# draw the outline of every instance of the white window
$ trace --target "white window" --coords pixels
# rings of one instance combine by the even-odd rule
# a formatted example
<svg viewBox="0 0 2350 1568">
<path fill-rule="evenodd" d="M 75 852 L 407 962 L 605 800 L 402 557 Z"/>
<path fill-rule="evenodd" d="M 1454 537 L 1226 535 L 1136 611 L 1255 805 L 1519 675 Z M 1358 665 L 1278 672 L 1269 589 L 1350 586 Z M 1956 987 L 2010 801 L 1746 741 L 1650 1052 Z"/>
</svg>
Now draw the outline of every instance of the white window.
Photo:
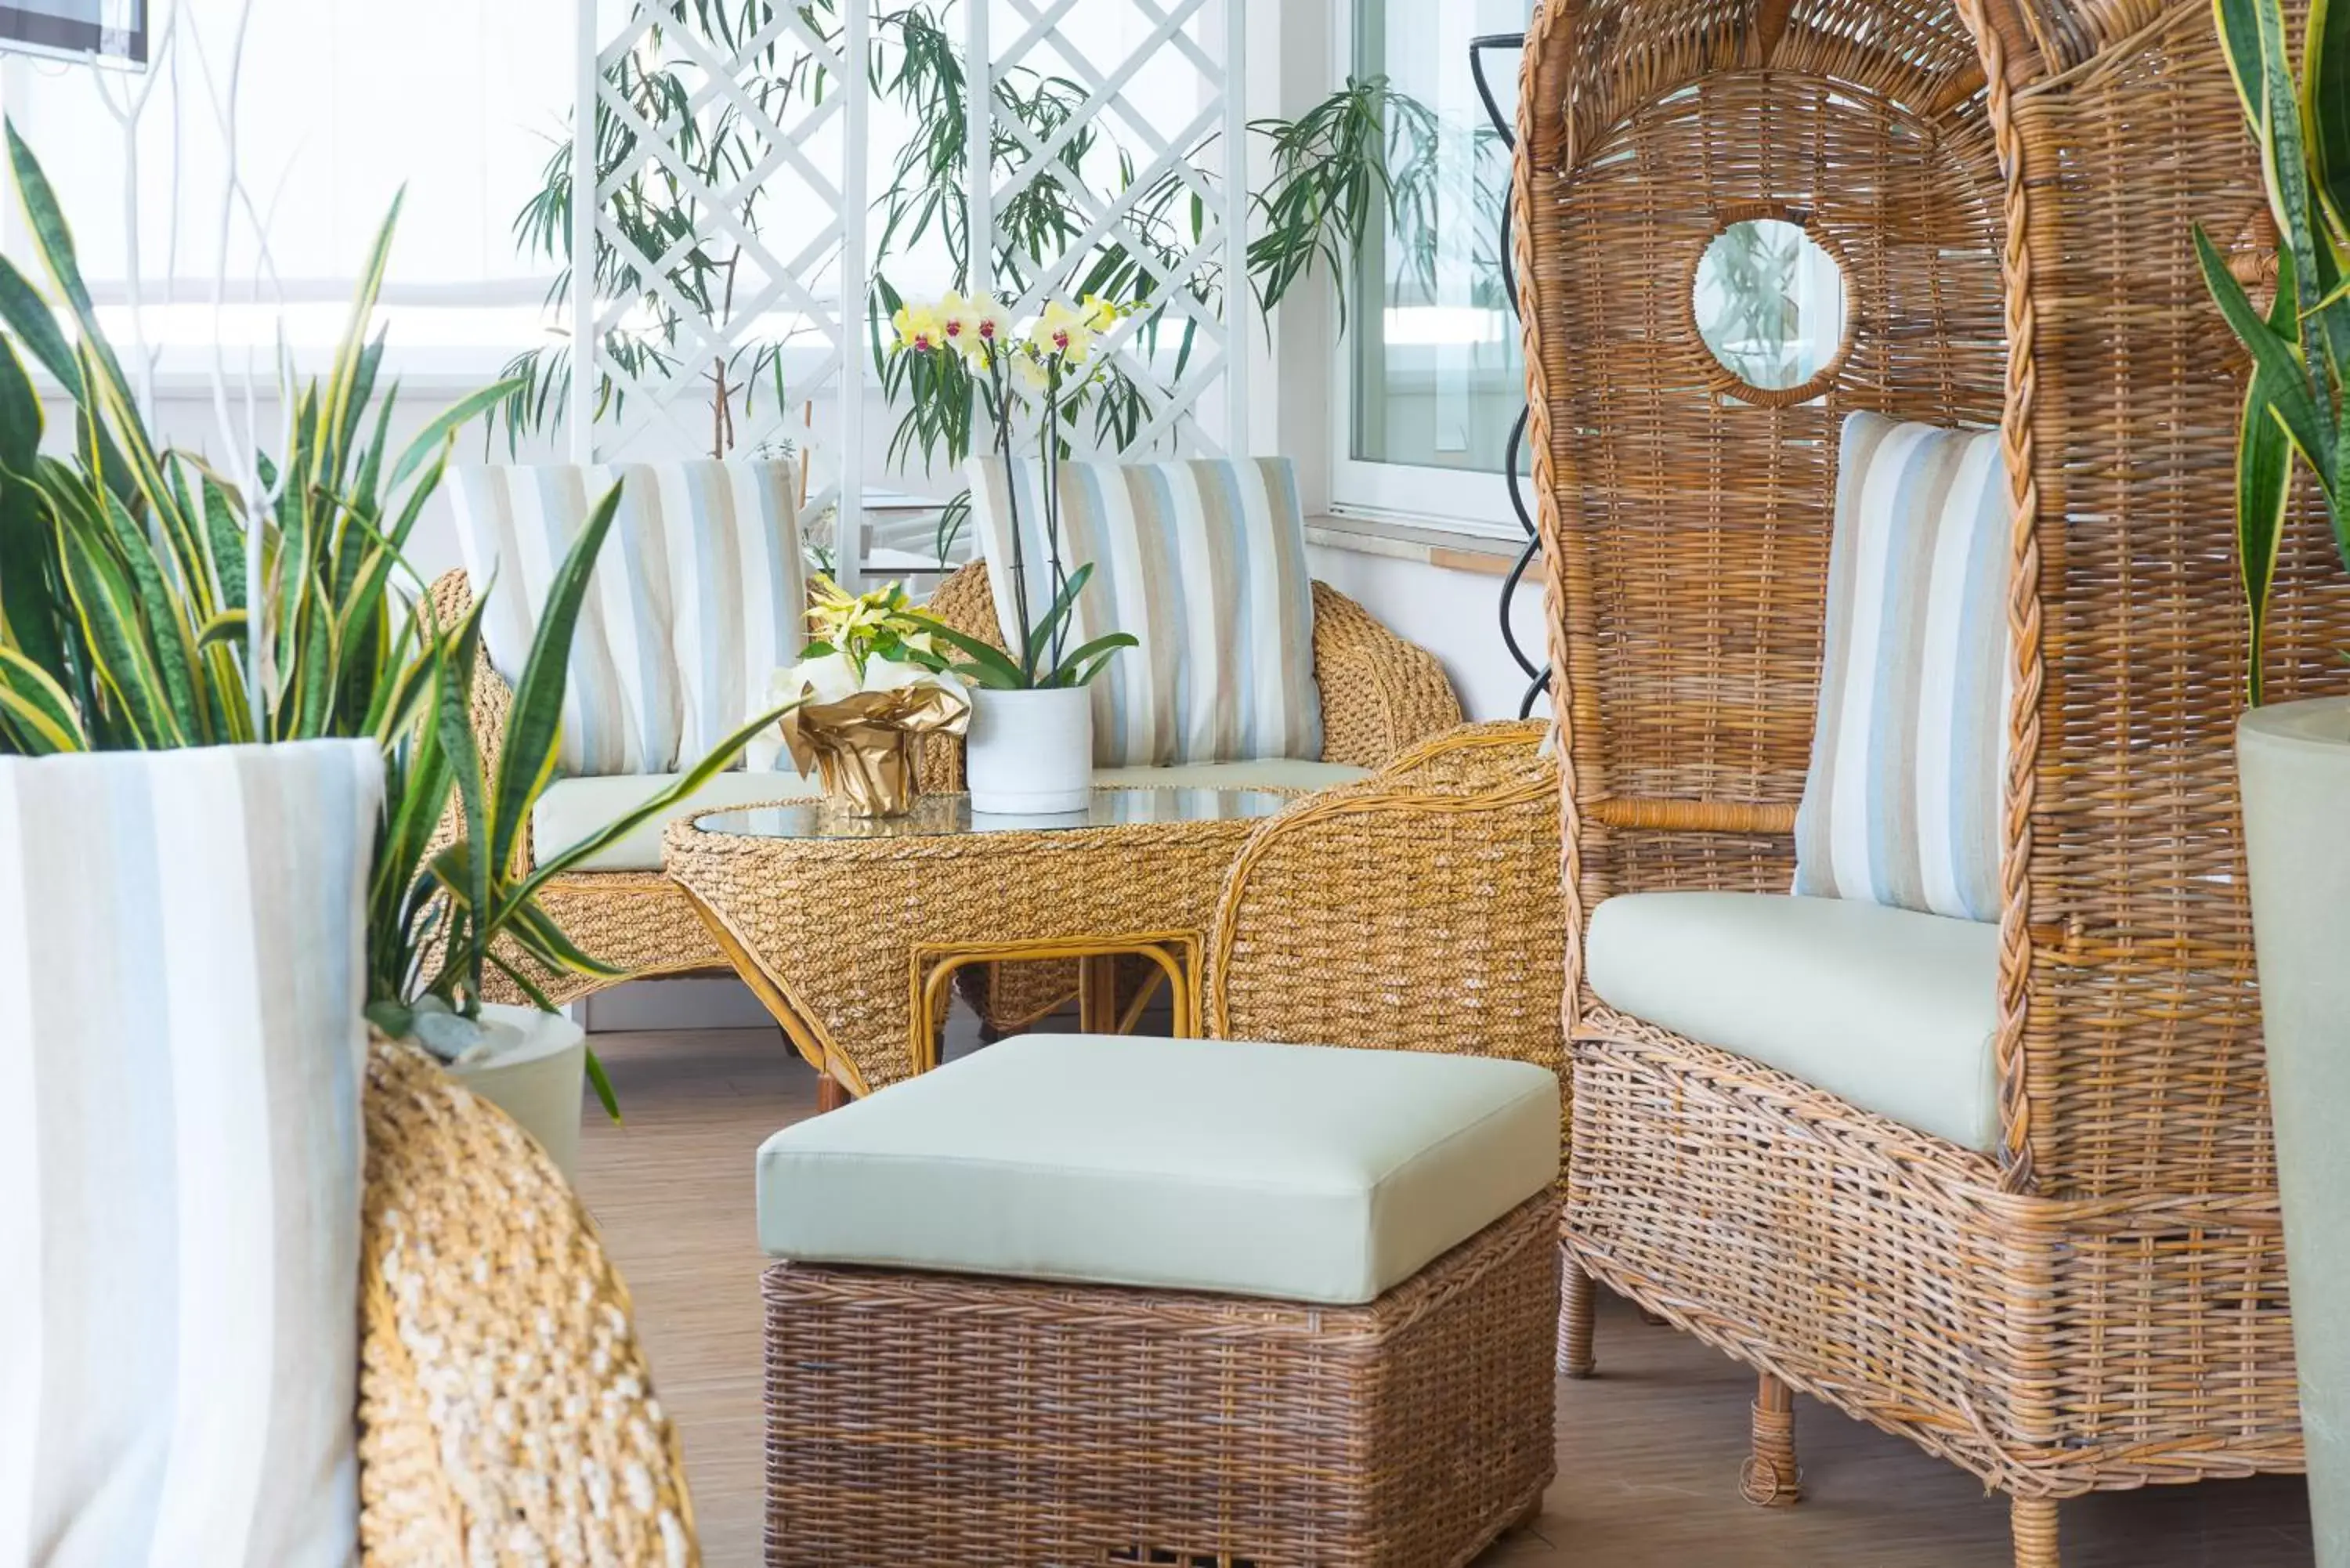
<svg viewBox="0 0 2350 1568">
<path fill-rule="evenodd" d="M 1347 328 L 1338 351 L 1344 398 L 1334 400 L 1332 503 L 1337 512 L 1443 524 L 1510 537 L 1520 536 L 1503 479 L 1510 432 L 1524 404 L 1517 322 L 1506 295 L 1500 229 L 1510 190 L 1510 150 L 1490 121 L 1471 72 L 1471 44 L 1479 36 L 1523 34 L 1531 0 L 1337 0 L 1341 75 L 1384 78 L 1397 98 L 1390 113 L 1390 165 L 1399 198 L 1367 241 L 1349 289 Z M 1488 82 L 1504 115 L 1514 114 L 1518 54 L 1496 49 L 1486 53 Z"/>
<path fill-rule="evenodd" d="M 567 131 L 573 74 L 574 0 L 249 0 L 238 88 L 237 161 L 252 211 L 225 203 L 227 150 L 217 114 L 245 0 L 165 0 L 151 5 L 148 73 L 13 56 L 0 70 L 0 98 L 55 183 L 108 331 L 128 359 L 135 338 L 128 302 L 141 301 L 138 326 L 167 379 L 209 372 L 224 213 L 230 218 L 219 337 L 239 366 L 249 346 L 265 367 L 281 322 L 297 358 L 309 358 L 335 343 L 372 237 L 396 192 L 406 196 L 384 296 L 393 368 L 411 383 L 438 374 L 477 385 L 516 351 L 544 341 L 542 299 L 558 264 L 520 252 L 513 224 Z M 10 254 L 39 279 L 12 196 L 0 224 Z M 133 161 L 127 154 L 123 114 L 144 94 Z M 254 238 L 257 226 L 268 234 L 266 259 Z"/>
</svg>

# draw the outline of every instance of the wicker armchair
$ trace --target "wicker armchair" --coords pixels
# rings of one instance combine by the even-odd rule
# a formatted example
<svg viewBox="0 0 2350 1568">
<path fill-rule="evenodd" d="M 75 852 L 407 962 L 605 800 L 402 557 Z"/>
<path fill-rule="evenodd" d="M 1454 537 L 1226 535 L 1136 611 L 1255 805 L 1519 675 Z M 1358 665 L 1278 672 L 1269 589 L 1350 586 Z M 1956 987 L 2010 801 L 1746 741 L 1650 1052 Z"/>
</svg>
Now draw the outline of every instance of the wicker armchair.
<svg viewBox="0 0 2350 1568">
<path fill-rule="evenodd" d="M 1433 655 L 1395 635 L 1350 598 L 1317 580 L 1313 585 L 1315 662 L 1324 724 L 1323 761 L 1369 769 L 1386 766 L 1411 745 L 1460 725 L 1463 715 L 1450 681 Z M 1075 966 L 1056 962 L 972 968 L 966 992 L 993 1028 L 1016 1029 L 1055 1010 L 1076 992 Z M 929 603 L 930 611 L 952 627 L 1001 647 L 1002 640 L 984 563 L 973 563 L 946 578 Z M 919 763 L 923 789 L 942 791 L 962 787 L 962 740 L 945 736 L 925 742 Z"/>
<path fill-rule="evenodd" d="M 365 1096 L 366 1154 L 359 1392 L 361 1561 L 369 1568 L 444 1568 L 450 1564 L 697 1563 L 701 1561 L 677 1435 L 652 1395 L 649 1368 L 631 1327 L 629 1297 L 580 1202 L 528 1137 L 411 1049 L 379 1042 L 371 1050 Z"/>
<path fill-rule="evenodd" d="M 2241 366 L 2195 273 L 2190 221 L 2227 241 L 2254 232 L 2262 197 L 2208 6 L 2064 0 L 1744 0 L 1702 8 L 1659 0 L 1552 1 L 1528 35 L 1516 179 L 1517 247 L 1565 754 L 1573 1125 L 1566 1232 L 1583 1271 L 1760 1370 L 1750 1498 L 1794 1500 L 1790 1388 L 1915 1441 L 2011 1497 L 2018 1563 L 2054 1568 L 2058 1498 L 2098 1489 L 2300 1468 L 2302 1449 L 2230 738 L 2245 657 L 2229 526 Z M 1582 981 L 1582 933 L 1603 899 L 1656 889 L 1784 893 L 1814 723 L 1838 421 L 1857 409 L 1946 425 L 1999 425 L 2014 483 L 2012 684 L 1997 949 L 1994 1147 L 1962 1149 L 1742 1057 L 1612 1011 Z M 1743 399 L 1727 392 L 1693 330 L 1690 269 L 1720 223 L 1793 210 L 1840 248 L 1855 301 L 1846 355 L 1822 386 Z M 2304 515 L 2281 566 L 2270 691 L 2338 690 L 2350 604 L 2322 588 L 2330 546 Z"/>
<path fill-rule="evenodd" d="M 1260 828 L 1233 864 L 1209 944 L 1203 1012 L 1214 1036 L 1502 1056 L 1564 1069 L 1560 977 L 1564 961 L 1556 763 L 1541 753 L 1547 724 L 1508 722 L 1464 726 L 1410 748 L 1367 780 L 1314 794 Z"/>
</svg>

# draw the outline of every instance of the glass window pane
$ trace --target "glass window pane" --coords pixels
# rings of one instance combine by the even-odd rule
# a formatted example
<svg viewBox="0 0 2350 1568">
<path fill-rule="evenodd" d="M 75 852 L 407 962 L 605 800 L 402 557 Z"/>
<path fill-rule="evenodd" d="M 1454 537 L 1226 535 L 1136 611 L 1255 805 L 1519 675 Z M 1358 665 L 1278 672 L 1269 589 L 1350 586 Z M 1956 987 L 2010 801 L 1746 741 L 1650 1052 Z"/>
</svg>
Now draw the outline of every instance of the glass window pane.
<svg viewBox="0 0 2350 1568">
<path fill-rule="evenodd" d="M 1523 383 L 1515 320 L 1505 295 L 1499 232 L 1511 185 L 1509 150 L 1488 119 L 1471 74 L 1469 45 L 1481 35 L 1523 35 L 1532 0 L 1354 0 L 1355 75 L 1385 78 L 1396 98 L 1389 113 L 1389 160 L 1398 192 L 1385 221 L 1367 238 L 1348 304 L 1353 364 L 1352 456 L 1358 461 L 1501 472 L 1508 434 L 1523 406 Z M 1499 47 L 1485 53 L 1487 78 L 1504 114 L 1514 114 L 1518 54 Z"/>
</svg>

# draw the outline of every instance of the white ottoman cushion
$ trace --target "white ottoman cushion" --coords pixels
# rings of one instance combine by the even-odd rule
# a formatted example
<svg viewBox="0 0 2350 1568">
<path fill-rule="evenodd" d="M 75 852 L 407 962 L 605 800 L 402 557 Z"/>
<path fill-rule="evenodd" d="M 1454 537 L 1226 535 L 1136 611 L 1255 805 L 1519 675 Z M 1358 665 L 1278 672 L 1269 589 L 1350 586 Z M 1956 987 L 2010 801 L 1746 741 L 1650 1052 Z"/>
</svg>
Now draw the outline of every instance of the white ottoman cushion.
<svg viewBox="0 0 2350 1568">
<path fill-rule="evenodd" d="M 1222 1293 L 1327 1304 L 1367 1303 L 1551 1184 L 1558 1174 L 1560 1088 L 1554 1074 L 1528 1064 L 1430 1054 L 1113 1036 L 1029 1035 L 1008 1041 L 771 1137 L 758 1156 L 759 1231 L 765 1252 L 781 1259 Z"/>
</svg>

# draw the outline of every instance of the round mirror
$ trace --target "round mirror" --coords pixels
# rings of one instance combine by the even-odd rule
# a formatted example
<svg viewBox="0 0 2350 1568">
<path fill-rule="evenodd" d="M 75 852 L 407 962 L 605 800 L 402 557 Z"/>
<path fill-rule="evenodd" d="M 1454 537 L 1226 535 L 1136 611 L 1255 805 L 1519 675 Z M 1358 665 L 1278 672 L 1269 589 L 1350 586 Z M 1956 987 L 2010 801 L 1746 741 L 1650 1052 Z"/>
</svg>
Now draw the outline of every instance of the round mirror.
<svg viewBox="0 0 2350 1568">
<path fill-rule="evenodd" d="M 1844 275 L 1838 262 L 1800 223 L 1768 216 L 1731 223 L 1713 237 L 1700 259 L 1693 281 L 1692 305 L 1699 335 L 1719 365 L 1746 388 L 1773 393 L 1803 388 L 1832 370 L 1843 343 L 1847 312 Z"/>
</svg>

